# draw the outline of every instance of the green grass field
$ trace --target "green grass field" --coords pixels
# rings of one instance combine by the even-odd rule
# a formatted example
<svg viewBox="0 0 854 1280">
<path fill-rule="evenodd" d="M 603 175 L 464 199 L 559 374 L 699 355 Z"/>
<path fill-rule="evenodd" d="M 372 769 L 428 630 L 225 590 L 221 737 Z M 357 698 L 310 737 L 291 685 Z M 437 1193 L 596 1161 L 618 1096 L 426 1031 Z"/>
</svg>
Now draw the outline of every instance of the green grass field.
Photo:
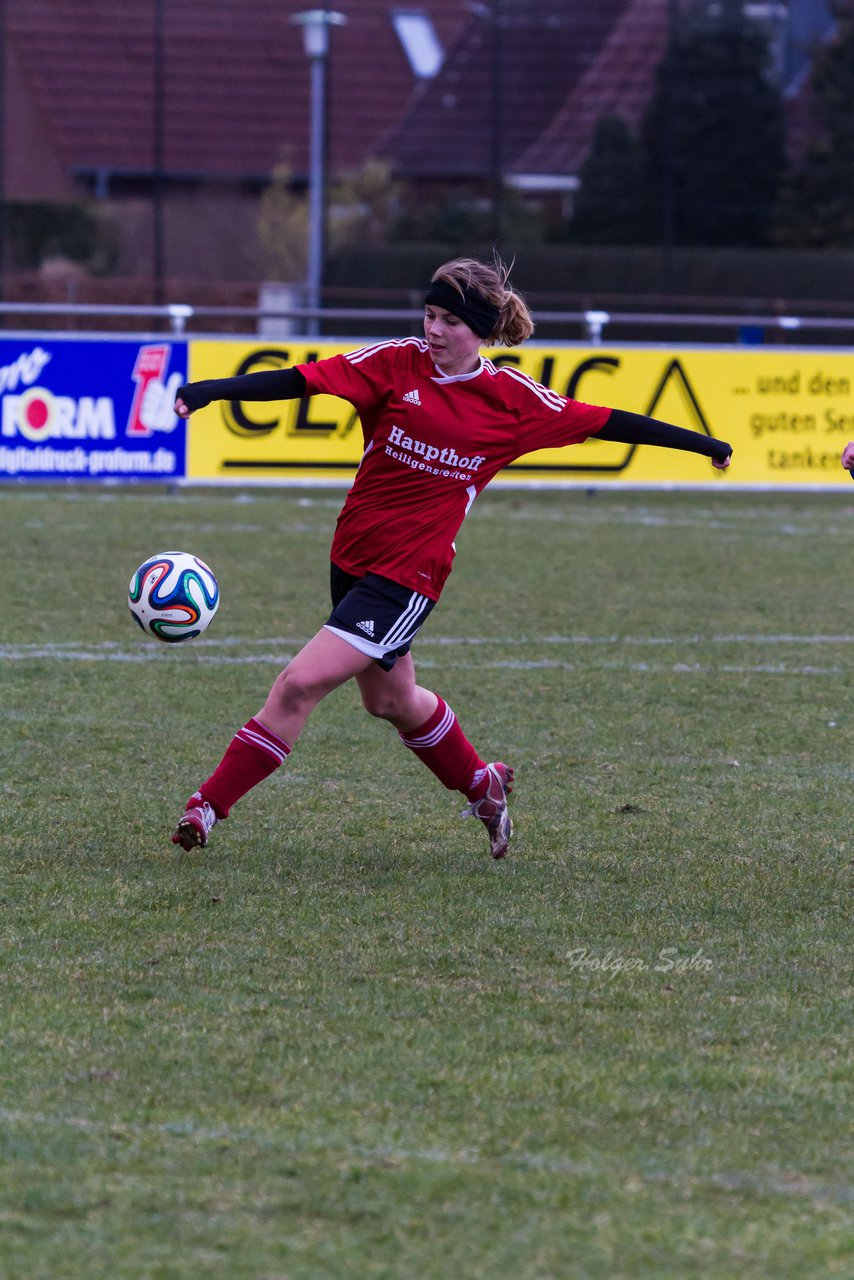
<svg viewBox="0 0 854 1280">
<path fill-rule="evenodd" d="M 327 553 L 340 492 L 82 490 L 0 489 L 0 903 L 2 910 L 0 1097 L 0 1275 L 5 1280 L 363 1280 L 730 1280 L 854 1276 L 854 1180 L 852 1176 L 851 916 L 854 660 L 850 575 L 854 552 L 854 488 L 849 495 L 496 492 L 479 500 L 460 536 L 458 566 L 415 651 L 424 683 L 444 693 L 478 748 L 516 766 L 515 839 L 505 863 L 491 862 L 482 829 L 379 721 L 367 718 L 349 686 L 320 706 L 286 767 L 243 801 L 201 854 L 178 855 L 167 838 L 187 794 L 210 772 L 236 728 L 258 708 L 275 673 L 326 617 Z M 218 571 L 223 605 L 208 636 L 181 647 L 145 640 L 126 612 L 127 579 L 145 555 L 168 548 L 193 550 Z"/>
</svg>

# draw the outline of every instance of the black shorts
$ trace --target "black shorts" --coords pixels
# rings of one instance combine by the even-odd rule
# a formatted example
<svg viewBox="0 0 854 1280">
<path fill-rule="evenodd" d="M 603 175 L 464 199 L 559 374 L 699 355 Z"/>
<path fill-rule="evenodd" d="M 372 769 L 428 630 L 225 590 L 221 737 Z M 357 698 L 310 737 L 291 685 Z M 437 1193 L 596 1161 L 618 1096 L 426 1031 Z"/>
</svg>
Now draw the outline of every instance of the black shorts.
<svg viewBox="0 0 854 1280">
<path fill-rule="evenodd" d="M 390 671 L 398 658 L 409 652 L 412 641 L 432 609 L 435 601 L 380 575 L 369 573 L 361 578 L 348 574 L 333 563 L 330 567 L 330 586 L 333 608 L 325 626 L 362 652 L 372 657 L 385 671 Z"/>
</svg>

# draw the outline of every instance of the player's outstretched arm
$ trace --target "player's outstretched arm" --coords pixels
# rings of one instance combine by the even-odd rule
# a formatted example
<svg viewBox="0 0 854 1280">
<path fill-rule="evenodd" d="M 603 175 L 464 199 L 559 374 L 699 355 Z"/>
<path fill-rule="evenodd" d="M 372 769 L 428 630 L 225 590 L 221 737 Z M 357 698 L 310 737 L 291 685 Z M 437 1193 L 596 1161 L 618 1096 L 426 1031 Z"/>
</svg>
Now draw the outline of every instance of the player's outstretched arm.
<svg viewBox="0 0 854 1280">
<path fill-rule="evenodd" d="M 186 418 L 193 412 L 206 406 L 215 400 L 267 401 L 301 398 L 305 395 L 307 385 L 304 375 L 296 367 L 277 370 L 268 370 L 227 378 L 206 380 L 185 384 L 179 387 L 176 394 L 175 411 L 179 416 Z"/>
<path fill-rule="evenodd" d="M 623 443 L 648 444 L 695 452 L 710 458 L 714 467 L 722 470 L 729 467 L 732 453 L 732 446 L 716 438 L 674 426 L 646 416 L 614 408 L 604 425 L 597 434 L 597 438 Z"/>
</svg>

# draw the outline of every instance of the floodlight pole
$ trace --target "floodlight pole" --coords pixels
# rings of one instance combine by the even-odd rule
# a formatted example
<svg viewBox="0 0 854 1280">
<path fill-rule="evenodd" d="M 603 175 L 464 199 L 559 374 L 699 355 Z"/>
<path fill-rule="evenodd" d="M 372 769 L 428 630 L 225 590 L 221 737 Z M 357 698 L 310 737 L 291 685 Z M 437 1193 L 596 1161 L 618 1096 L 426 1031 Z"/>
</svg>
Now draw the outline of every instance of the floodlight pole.
<svg viewBox="0 0 854 1280">
<path fill-rule="evenodd" d="M 667 37 L 664 70 L 665 81 L 664 92 L 663 185 L 662 199 L 663 233 L 663 293 L 672 295 L 674 288 L 674 254 L 677 237 L 676 194 L 676 144 L 677 48 L 679 14 L 679 0 L 667 0 Z"/>
<path fill-rule="evenodd" d="M 503 166 L 503 108 L 505 91 L 503 69 L 504 56 L 502 22 L 503 24 L 502 0 L 492 0 L 490 15 L 491 23 L 490 42 L 491 150 L 490 163 L 491 175 L 492 237 L 496 246 L 500 246 L 503 230 L 504 183 Z"/>
<path fill-rule="evenodd" d="M 8 161 L 6 96 L 7 88 L 7 11 L 6 0 L 0 0 L 0 295 L 6 296 L 7 247 L 8 219 Z"/>
<path fill-rule="evenodd" d="M 327 9 L 314 9 L 294 15 L 290 21 L 302 27 L 305 52 L 310 61 L 310 143 L 308 252 L 306 282 L 306 308 L 312 312 L 307 327 L 310 334 L 318 334 L 324 260 L 325 202 L 326 98 L 326 62 L 329 50 L 329 27 L 344 25 L 347 20 L 344 15 Z"/>
<path fill-rule="evenodd" d="M 163 179 L 164 157 L 164 105 L 163 100 L 165 84 L 164 66 L 165 48 L 163 24 L 164 20 L 164 0 L 154 0 L 153 66 L 152 85 L 153 104 L 152 115 L 152 144 L 153 162 L 152 185 L 152 241 L 153 293 L 155 306 L 163 304 L 164 265 L 164 186 Z"/>
</svg>

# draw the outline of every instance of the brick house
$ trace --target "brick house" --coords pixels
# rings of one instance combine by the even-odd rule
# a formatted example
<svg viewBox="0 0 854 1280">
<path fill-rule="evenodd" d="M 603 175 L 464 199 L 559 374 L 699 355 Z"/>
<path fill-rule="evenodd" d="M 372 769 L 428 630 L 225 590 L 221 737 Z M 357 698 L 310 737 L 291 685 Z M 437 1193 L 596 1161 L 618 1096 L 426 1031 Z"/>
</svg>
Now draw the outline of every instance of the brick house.
<svg viewBox="0 0 854 1280">
<path fill-rule="evenodd" d="M 257 233 L 258 199 L 276 165 L 285 164 L 297 183 L 307 175 L 310 125 L 309 64 L 293 16 L 311 6 L 311 0 L 125 0 L 4 0 L 4 117 L 0 178 L 8 201 L 63 201 L 84 195 L 111 215 L 119 232 L 119 270 L 130 277 L 150 274 L 157 208 L 166 274 L 173 279 L 253 280 L 264 275 Z M 570 200 L 599 115 L 614 112 L 637 124 L 648 100 L 665 41 L 670 0 L 411 0 L 337 0 L 333 7 L 348 20 L 332 31 L 327 68 L 329 172 L 354 172 L 372 155 L 386 160 L 397 177 L 428 192 L 443 184 L 478 183 L 486 195 L 503 180 L 536 199 Z M 827 0 L 789 0 L 788 11 L 778 3 L 750 5 L 760 20 L 779 21 L 781 12 L 792 36 L 780 58 L 791 84 L 801 81 L 809 50 L 830 24 Z"/>
</svg>

